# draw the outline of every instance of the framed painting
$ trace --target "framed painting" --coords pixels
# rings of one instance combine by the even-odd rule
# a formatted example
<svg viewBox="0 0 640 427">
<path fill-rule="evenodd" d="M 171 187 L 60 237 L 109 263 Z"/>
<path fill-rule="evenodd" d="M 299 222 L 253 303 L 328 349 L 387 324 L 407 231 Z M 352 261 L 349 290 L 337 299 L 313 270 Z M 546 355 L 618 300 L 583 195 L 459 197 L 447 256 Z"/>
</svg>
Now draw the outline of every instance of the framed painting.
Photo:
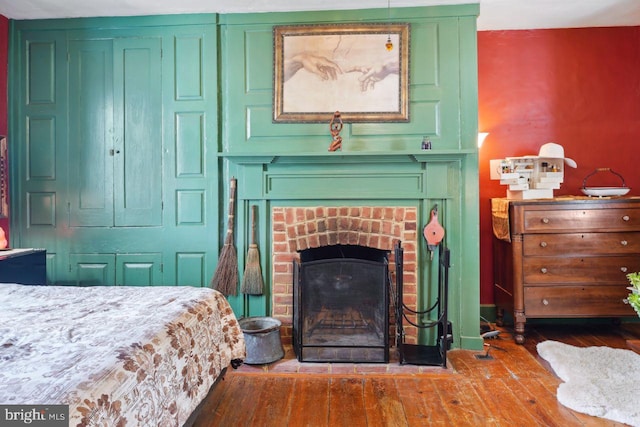
<svg viewBox="0 0 640 427">
<path fill-rule="evenodd" d="M 340 112 L 343 122 L 409 122 L 409 84 L 409 23 L 359 24 L 277 26 L 273 28 L 274 46 L 273 122 L 329 122 L 336 111 Z"/>
</svg>

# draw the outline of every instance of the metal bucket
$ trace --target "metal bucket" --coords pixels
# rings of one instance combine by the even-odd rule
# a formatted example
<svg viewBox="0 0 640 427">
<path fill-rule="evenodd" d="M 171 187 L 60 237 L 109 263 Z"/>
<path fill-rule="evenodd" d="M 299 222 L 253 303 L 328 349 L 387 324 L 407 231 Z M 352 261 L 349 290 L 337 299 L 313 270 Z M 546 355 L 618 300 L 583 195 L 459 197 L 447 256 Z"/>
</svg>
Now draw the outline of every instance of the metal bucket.
<svg viewBox="0 0 640 427">
<path fill-rule="evenodd" d="M 274 362 L 284 357 L 284 352 L 281 341 L 280 332 L 281 322 L 277 319 L 269 317 L 247 317 L 239 320 L 239 324 L 243 332 L 246 346 L 246 357 L 243 363 L 250 364 L 266 364 Z"/>
</svg>

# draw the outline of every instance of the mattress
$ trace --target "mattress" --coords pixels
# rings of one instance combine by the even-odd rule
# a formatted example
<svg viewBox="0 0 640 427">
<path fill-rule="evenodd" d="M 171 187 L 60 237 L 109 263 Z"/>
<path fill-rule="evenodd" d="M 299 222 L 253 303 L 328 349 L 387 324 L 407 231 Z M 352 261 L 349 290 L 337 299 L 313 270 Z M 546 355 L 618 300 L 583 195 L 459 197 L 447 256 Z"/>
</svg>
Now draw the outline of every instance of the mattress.
<svg viewBox="0 0 640 427">
<path fill-rule="evenodd" d="M 90 425 L 181 426 L 207 394 L 212 385 L 230 364 L 237 367 L 246 355 L 244 338 L 234 313 L 222 294 L 212 289 L 186 286 L 162 287 L 79 287 L 0 284 L 0 404 L 69 405 L 70 425 L 86 426 Z"/>
</svg>

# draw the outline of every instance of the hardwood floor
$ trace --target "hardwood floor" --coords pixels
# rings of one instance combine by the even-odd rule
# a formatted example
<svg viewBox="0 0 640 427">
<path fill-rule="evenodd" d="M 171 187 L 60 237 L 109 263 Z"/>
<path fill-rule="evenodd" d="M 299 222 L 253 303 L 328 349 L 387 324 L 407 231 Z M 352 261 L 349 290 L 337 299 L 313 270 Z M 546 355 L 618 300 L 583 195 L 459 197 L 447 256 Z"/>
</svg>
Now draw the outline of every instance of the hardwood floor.
<svg viewBox="0 0 640 427">
<path fill-rule="evenodd" d="M 486 340 L 490 345 L 487 358 L 482 358 L 487 352 L 456 350 L 448 351 L 448 368 L 387 364 L 340 364 L 298 363 L 288 349 L 285 359 L 267 366 L 243 366 L 239 369 L 228 373 L 207 398 L 194 425 L 198 427 L 253 426 L 267 427 L 328 426 L 368 427 L 419 426 L 617 426 L 621 424 L 571 411 L 557 402 L 555 391 L 560 382 L 536 352 L 536 343 L 546 340 L 555 340 L 578 346 L 602 345 L 627 349 L 627 340 L 640 339 L 640 323 L 616 325 L 600 322 L 596 324 L 569 325 L 551 324 L 527 325 L 527 342 L 521 346 L 514 343 L 509 329 L 504 327 L 498 339 Z"/>
</svg>

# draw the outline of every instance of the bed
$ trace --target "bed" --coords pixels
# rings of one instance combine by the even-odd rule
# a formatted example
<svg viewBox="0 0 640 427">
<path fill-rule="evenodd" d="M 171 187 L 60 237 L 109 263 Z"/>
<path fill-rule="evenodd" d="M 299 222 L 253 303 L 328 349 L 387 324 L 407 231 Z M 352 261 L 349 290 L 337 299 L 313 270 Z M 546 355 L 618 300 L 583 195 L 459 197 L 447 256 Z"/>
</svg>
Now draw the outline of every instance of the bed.
<svg viewBox="0 0 640 427">
<path fill-rule="evenodd" d="M 234 313 L 222 294 L 212 289 L 184 286 L 162 287 L 91 287 L 35 286 L 1 283 L 0 291 L 0 404 L 69 405 L 69 426 L 109 425 L 114 426 L 183 426 L 214 384 L 229 366 L 238 367 L 246 355 L 244 338 Z"/>
</svg>

